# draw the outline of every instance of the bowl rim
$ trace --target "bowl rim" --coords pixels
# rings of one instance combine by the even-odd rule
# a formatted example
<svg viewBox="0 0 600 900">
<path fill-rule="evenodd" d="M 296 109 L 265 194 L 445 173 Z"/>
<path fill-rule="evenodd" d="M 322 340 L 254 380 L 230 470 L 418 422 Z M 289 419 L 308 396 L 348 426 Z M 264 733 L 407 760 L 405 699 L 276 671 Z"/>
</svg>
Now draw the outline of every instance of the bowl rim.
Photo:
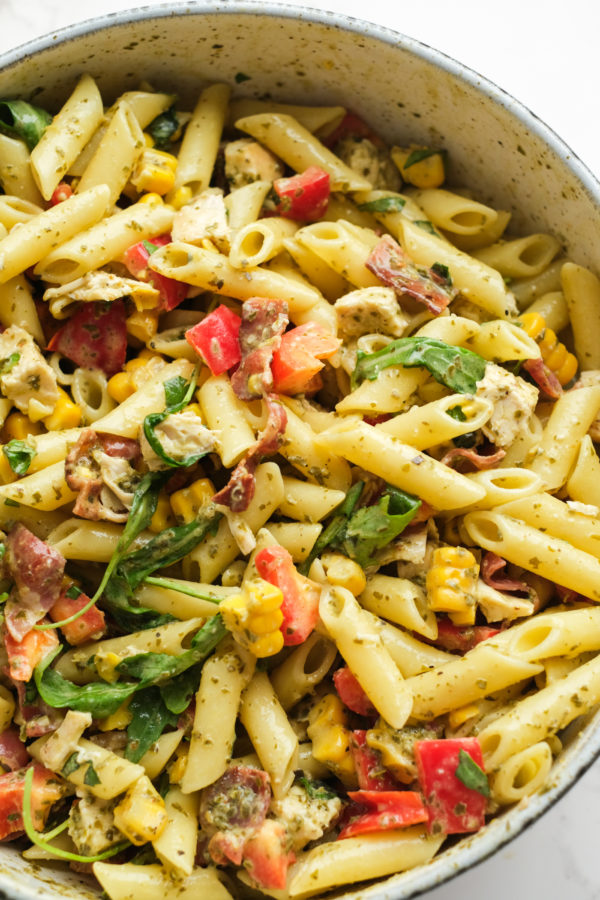
<svg viewBox="0 0 600 900">
<path fill-rule="evenodd" d="M 549 146 L 576 177 L 590 198 L 600 205 L 600 180 L 557 133 L 522 102 L 488 78 L 444 52 L 395 29 L 342 13 L 271 0 L 176 0 L 155 5 L 137 6 L 93 17 L 53 30 L 0 54 L 0 72 L 9 69 L 36 55 L 70 41 L 119 26 L 156 19 L 201 15 L 250 15 L 301 19 L 309 23 L 336 28 L 402 48 L 466 83 L 481 95 L 504 108 L 533 134 Z M 366 888 L 344 893 L 347 899 L 377 900 L 379 891 L 384 891 L 379 900 L 408 900 L 448 883 L 493 855 L 529 828 L 570 790 L 600 756 L 600 709 L 586 725 L 591 730 L 581 740 L 577 738 L 569 749 L 569 759 L 564 763 L 551 786 L 511 809 L 511 824 L 507 829 L 504 815 L 494 819 L 481 831 L 465 838 L 452 848 L 424 865 L 378 882 Z M 11 900 L 33 900 L 34 892 L 0 871 L 0 893 L 6 888 L 10 889 Z M 407 883 L 401 886 L 396 882 L 400 877 Z"/>
</svg>

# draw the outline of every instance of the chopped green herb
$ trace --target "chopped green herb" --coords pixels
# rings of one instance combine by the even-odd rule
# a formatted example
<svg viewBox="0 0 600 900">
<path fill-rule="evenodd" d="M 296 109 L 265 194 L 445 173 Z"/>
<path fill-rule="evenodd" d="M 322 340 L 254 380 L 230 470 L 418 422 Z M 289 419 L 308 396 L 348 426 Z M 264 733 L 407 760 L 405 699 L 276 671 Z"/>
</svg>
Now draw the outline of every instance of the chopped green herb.
<svg viewBox="0 0 600 900">
<path fill-rule="evenodd" d="M 100 779 L 91 761 L 89 761 L 84 778 L 84 785 L 91 787 L 98 785 L 100 783 Z"/>
<path fill-rule="evenodd" d="M 73 584 L 65 591 L 65 596 L 71 599 L 76 599 L 83 593 L 77 585 Z"/>
<path fill-rule="evenodd" d="M 13 352 L 7 357 L 0 360 L 0 375 L 4 375 L 9 373 L 19 361 L 21 357 L 21 354 L 17 352 Z"/>
<path fill-rule="evenodd" d="M 423 160 L 435 155 L 439 155 L 444 156 L 446 151 L 429 148 L 420 148 L 422 149 L 417 149 L 411 152 L 403 166 L 404 170 L 422 161 Z"/>
<path fill-rule="evenodd" d="M 175 137 L 180 128 L 180 123 L 173 106 L 171 108 L 158 116 L 152 121 L 146 129 L 151 136 L 157 149 L 164 149 Z"/>
<path fill-rule="evenodd" d="M 360 211 L 377 213 L 400 212 L 404 207 L 406 203 L 405 198 L 397 196 L 397 197 L 392 196 L 390 197 L 383 197 L 357 205 Z"/>
<path fill-rule="evenodd" d="M 455 772 L 456 777 L 468 788 L 477 792 L 486 797 L 490 797 L 490 789 L 488 779 L 485 773 L 480 767 L 464 749 L 459 750 L 459 764 Z"/>
<path fill-rule="evenodd" d="M 414 220 L 414 224 L 424 230 L 433 235 L 437 235 L 437 232 L 433 224 L 428 220 Z"/>
<path fill-rule="evenodd" d="M 80 767 L 79 756 L 78 752 L 73 752 L 68 758 L 63 766 L 61 770 L 61 774 L 66 778 L 74 772 Z"/>
<path fill-rule="evenodd" d="M 142 243 L 143 247 L 147 250 L 147 252 L 151 255 L 159 249 L 158 245 L 154 244 L 147 240 L 143 240 Z"/>
<path fill-rule="evenodd" d="M 463 422 L 467 421 L 467 418 L 461 407 L 457 405 L 447 410 L 447 415 L 459 422 Z"/>
<path fill-rule="evenodd" d="M 26 474 L 34 458 L 37 454 L 36 450 L 21 440 L 13 439 L 3 446 L 2 450 L 7 459 L 12 470 L 16 474 L 21 476 Z"/>
<path fill-rule="evenodd" d="M 452 280 L 448 266 L 444 264 L 435 261 L 431 267 L 431 271 L 442 280 L 446 282 L 448 286 L 452 286 Z"/>
<path fill-rule="evenodd" d="M 246 81 L 251 80 L 251 76 L 248 75 L 242 72 L 237 72 L 234 77 L 235 82 L 238 84 L 242 83 Z"/>
<path fill-rule="evenodd" d="M 5 506 L 20 508 L 20 503 L 16 501 L 11 498 L 5 498 L 4 503 Z"/>
<path fill-rule="evenodd" d="M 298 783 L 303 787 L 310 799 L 327 801 L 325 800 L 333 799 L 339 797 L 336 793 L 329 789 L 329 787 L 318 781 L 309 778 L 305 776 L 298 777 Z"/>
<path fill-rule="evenodd" d="M 52 116 L 42 109 L 22 100 L 0 100 L 0 131 L 24 141 L 31 151 L 40 140 L 48 126 L 52 121 Z"/>
</svg>

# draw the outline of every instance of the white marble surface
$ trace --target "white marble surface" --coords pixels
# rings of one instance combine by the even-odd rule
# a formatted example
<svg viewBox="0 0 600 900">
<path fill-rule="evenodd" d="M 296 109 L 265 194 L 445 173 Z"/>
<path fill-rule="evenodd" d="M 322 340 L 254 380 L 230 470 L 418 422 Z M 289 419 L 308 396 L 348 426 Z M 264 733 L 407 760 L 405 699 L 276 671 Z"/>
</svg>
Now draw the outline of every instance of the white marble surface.
<svg viewBox="0 0 600 900">
<path fill-rule="evenodd" d="M 598 101 L 598 37 L 600 22 L 599 0 L 504 0 L 499 5 L 479 0 L 369 0 L 369 4 L 354 0 L 288 0 L 289 5 L 316 7 L 356 16 L 393 28 L 446 52 L 497 83 L 525 104 L 557 132 L 590 169 L 600 178 L 600 111 Z M 497 855 L 428 895 L 428 900 L 460 900 L 483 897 L 487 900 L 535 900 L 544 896 L 545 900 L 593 900 L 600 897 L 600 856 L 597 848 L 600 831 L 600 765 L 599 761 L 548 814 Z M 121 0 L 0 0 L 0 53 L 41 34 L 81 20 L 133 6 Z M 159 5 L 149 0 L 147 6 Z"/>
</svg>

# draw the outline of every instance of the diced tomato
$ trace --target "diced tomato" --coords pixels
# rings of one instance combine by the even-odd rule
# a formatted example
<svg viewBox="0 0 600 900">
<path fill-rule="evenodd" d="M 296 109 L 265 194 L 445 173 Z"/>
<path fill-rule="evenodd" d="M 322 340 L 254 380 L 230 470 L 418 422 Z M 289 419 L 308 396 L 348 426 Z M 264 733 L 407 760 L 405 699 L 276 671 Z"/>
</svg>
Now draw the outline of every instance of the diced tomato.
<svg viewBox="0 0 600 900">
<path fill-rule="evenodd" d="M 87 641 L 98 639 L 105 632 L 105 620 L 104 613 L 94 604 L 84 613 L 74 621 L 61 627 L 61 631 L 68 642 L 73 645 L 78 645 Z M 82 592 L 76 597 L 68 597 L 67 592 L 68 588 L 65 588 L 58 599 L 49 611 L 49 615 L 53 622 L 58 622 L 69 618 L 77 613 L 88 603 L 90 598 Z"/>
<path fill-rule="evenodd" d="M 334 355 L 342 342 L 316 322 L 310 322 L 299 326 L 283 334 L 279 348 L 274 351 L 271 367 L 274 389 L 278 393 L 294 395 L 306 391 L 315 375 L 325 366 L 321 361 Z"/>
<path fill-rule="evenodd" d="M 371 716 L 376 715 L 376 711 L 357 679 L 348 667 L 341 667 L 334 672 L 333 679 L 337 693 L 344 704 L 352 711 L 363 716 Z"/>
<path fill-rule="evenodd" d="M 28 768 L 23 768 L 0 776 L 0 841 L 10 835 L 23 830 L 22 810 L 23 806 L 24 784 L 25 774 Z M 43 830 L 51 806 L 65 795 L 65 782 L 54 773 L 35 761 L 33 764 L 34 772 L 31 807 L 34 827 L 39 831 Z"/>
<path fill-rule="evenodd" d="M 30 757 L 25 745 L 21 740 L 18 729 L 14 726 L 8 728 L 0 734 L 0 764 L 4 767 L 13 771 L 21 768 L 27 765 L 30 760 Z"/>
<path fill-rule="evenodd" d="M 239 333 L 242 319 L 225 305 L 221 305 L 185 333 L 186 340 L 203 359 L 210 369 L 213 375 L 218 375 L 228 370 L 239 363 L 242 357 L 239 339 Z"/>
<path fill-rule="evenodd" d="M 286 849 L 287 837 L 285 828 L 282 824 L 271 819 L 266 819 L 261 826 L 248 840 L 243 850 L 243 865 L 253 882 L 261 888 L 266 889 L 284 889 L 286 885 L 287 871 L 289 866 L 295 859 L 294 854 Z"/>
<path fill-rule="evenodd" d="M 186 299 L 189 289 L 188 285 L 155 272 L 148 268 L 148 261 L 154 250 L 171 242 L 171 234 L 166 234 L 154 237 L 150 240 L 139 242 L 126 250 L 122 258 L 123 262 L 133 276 L 154 286 L 160 292 L 160 309 L 167 311 L 173 309 Z"/>
<path fill-rule="evenodd" d="M 54 206 L 68 199 L 73 195 L 73 191 L 70 185 L 65 182 L 60 182 L 52 194 L 50 201 L 51 206 Z"/>
<path fill-rule="evenodd" d="M 406 790 L 388 790 L 380 791 L 360 790 L 348 792 L 348 796 L 358 804 L 356 817 L 351 817 L 349 822 L 340 833 L 338 839 L 344 839 L 362 834 L 382 831 L 404 827 L 428 821 L 428 812 L 419 793 Z M 368 812 L 360 812 L 366 808 Z"/>
<path fill-rule="evenodd" d="M 475 738 L 416 741 L 414 745 L 419 781 L 428 811 L 430 832 L 450 834 L 473 832 L 484 826 L 487 801 L 484 793 L 467 786 L 456 774 L 460 761 L 461 750 L 465 752 L 479 768 L 483 770 L 483 760 L 479 741 Z"/>
<path fill-rule="evenodd" d="M 15 681 L 27 682 L 31 679 L 34 669 L 48 653 L 58 645 L 58 638 L 54 630 L 40 631 L 34 629 L 25 634 L 21 641 L 17 641 L 6 628 L 4 634 L 4 641 L 9 663 L 9 675 Z M 42 624 L 48 621 L 42 620 Z"/>
<path fill-rule="evenodd" d="M 372 416 L 364 416 L 363 420 L 366 424 L 373 425 L 373 426 L 387 421 L 393 418 L 391 414 L 384 413 Z"/>
<path fill-rule="evenodd" d="M 378 753 L 366 744 L 366 730 L 355 730 L 351 733 L 350 744 L 350 750 L 355 767 L 359 786 L 363 791 L 393 791 L 397 786 L 397 782 L 390 772 L 384 768 Z"/>
<path fill-rule="evenodd" d="M 276 179 L 273 183 L 273 188 L 279 199 L 276 209 L 278 215 L 295 220 L 310 222 L 318 220 L 323 216 L 327 209 L 330 193 L 330 175 L 318 166 L 310 166 L 303 173 L 287 178 Z"/>
<path fill-rule="evenodd" d="M 499 633 L 499 629 L 492 628 L 487 626 L 457 626 L 447 619 L 438 617 L 438 636 L 432 643 L 450 652 L 466 653 L 479 643 L 492 637 Z"/>
<path fill-rule="evenodd" d="M 320 593 L 320 587 L 309 579 L 297 572 L 290 554 L 286 549 L 280 546 L 270 546 L 259 551 L 255 558 L 255 565 L 260 577 L 279 588 L 283 594 L 283 602 L 281 608 L 283 619 L 281 627 L 285 645 L 296 645 L 306 640 L 313 630 L 318 620 L 318 609 Z"/>
<path fill-rule="evenodd" d="M 340 141 L 348 137 L 359 138 L 368 138 L 376 147 L 381 147 L 385 146 L 382 140 L 370 127 L 364 120 L 354 113 L 348 112 L 337 127 L 327 137 L 325 142 L 328 147 L 332 147 Z"/>
<path fill-rule="evenodd" d="M 101 302 L 86 302 L 49 341 L 48 350 L 59 352 L 81 367 L 100 369 L 109 377 L 122 370 L 125 361 L 127 346 L 126 317 L 125 305 L 121 299 L 109 303 Z"/>
</svg>

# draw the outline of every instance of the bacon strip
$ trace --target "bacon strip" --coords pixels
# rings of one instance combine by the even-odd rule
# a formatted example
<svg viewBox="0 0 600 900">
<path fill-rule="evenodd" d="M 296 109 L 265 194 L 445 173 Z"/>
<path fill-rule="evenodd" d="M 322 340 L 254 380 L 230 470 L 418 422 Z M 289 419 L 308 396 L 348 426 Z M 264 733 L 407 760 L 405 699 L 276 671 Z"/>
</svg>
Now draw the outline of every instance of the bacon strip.
<svg viewBox="0 0 600 900">
<path fill-rule="evenodd" d="M 478 470 L 483 470 L 492 468 L 498 464 L 506 455 L 506 451 L 502 449 L 498 449 L 494 454 L 487 455 L 479 454 L 474 449 L 456 447 L 449 450 L 440 460 L 442 464 L 449 466 L 457 459 L 463 459 L 469 462 Z"/>
<path fill-rule="evenodd" d="M 526 582 L 496 574 L 506 567 L 508 561 L 489 550 L 482 559 L 480 573 L 483 580 L 487 585 L 499 591 L 514 592 L 520 592 L 532 596 L 532 589 Z"/>
<path fill-rule="evenodd" d="M 30 756 L 24 744 L 21 740 L 17 729 L 13 727 L 8 727 L 0 736 L 0 764 L 8 769 L 12 771 L 25 767 L 30 761 Z"/>
<path fill-rule="evenodd" d="M 553 399 L 557 399 L 562 395 L 563 391 L 562 385 L 555 374 L 550 370 L 541 357 L 540 358 L 525 360 L 523 364 L 523 369 L 525 369 L 544 393 L 549 397 Z"/>
<path fill-rule="evenodd" d="M 21 733 L 24 739 L 36 738 L 50 733 L 56 730 L 64 717 L 62 711 L 48 705 L 35 693 L 35 699 L 27 700 L 28 688 L 24 682 L 17 681 L 13 683 L 17 691 L 18 705 L 18 712 L 14 720 L 21 726 Z"/>
<path fill-rule="evenodd" d="M 22 524 L 18 522 L 8 534 L 6 542 L 6 561 L 9 572 L 15 583 L 16 589 L 6 603 L 6 626 L 11 636 L 17 641 L 21 641 L 24 637 L 55 603 L 60 594 L 66 559 L 57 551 L 39 539 Z"/>
<path fill-rule="evenodd" d="M 73 509 L 74 514 L 90 520 L 107 518 L 100 497 L 104 485 L 99 466 L 93 454 L 95 450 L 100 450 L 110 457 L 128 460 L 135 464 L 140 457 L 140 447 L 137 440 L 107 433 L 97 432 L 91 427 L 83 430 L 77 442 L 70 450 L 65 461 L 65 480 L 71 489 L 79 493 Z M 122 518 L 111 517 L 113 521 L 126 521 L 127 511 Z"/>
<path fill-rule="evenodd" d="M 219 864 L 225 864 L 229 861 L 237 865 L 241 864 L 245 844 L 251 836 L 264 822 L 271 800 L 270 780 L 268 774 L 261 770 L 245 766 L 232 766 L 219 779 L 202 792 L 200 808 L 200 820 L 203 832 L 211 836 L 208 848 L 211 857 Z"/>
<path fill-rule="evenodd" d="M 274 351 L 278 349 L 281 343 L 281 337 L 289 322 L 287 304 L 284 300 L 254 297 L 247 300 L 242 307 L 242 321 L 239 332 L 239 339 L 242 356 L 239 366 L 230 379 L 234 391 L 239 398 L 246 401 L 262 397 L 272 389 L 273 385 L 271 366 Z"/>
<path fill-rule="evenodd" d="M 418 267 L 413 263 L 400 245 L 390 235 L 384 235 L 366 260 L 365 265 L 385 285 L 393 288 L 399 297 L 404 294 L 425 305 L 432 313 L 439 315 L 457 294 L 451 283 L 450 278 L 446 277 L 434 268 Z"/>
</svg>

